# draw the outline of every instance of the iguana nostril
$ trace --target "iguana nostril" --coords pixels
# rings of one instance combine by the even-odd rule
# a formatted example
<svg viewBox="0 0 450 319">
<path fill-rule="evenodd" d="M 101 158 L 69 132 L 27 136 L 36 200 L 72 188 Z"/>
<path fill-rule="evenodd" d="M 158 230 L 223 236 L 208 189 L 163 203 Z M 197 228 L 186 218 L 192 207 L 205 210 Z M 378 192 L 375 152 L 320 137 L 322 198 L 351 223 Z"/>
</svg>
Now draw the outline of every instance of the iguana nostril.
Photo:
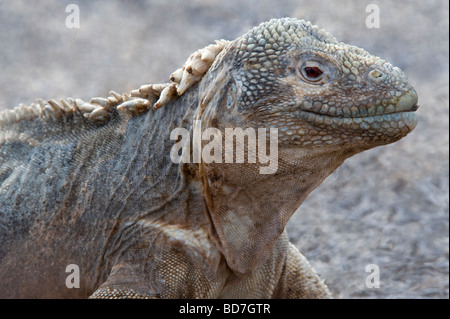
<svg viewBox="0 0 450 319">
<path fill-rule="evenodd" d="M 383 76 L 383 73 L 379 72 L 381 71 L 376 70 L 372 70 L 369 74 L 372 78 L 377 79 Z"/>
</svg>

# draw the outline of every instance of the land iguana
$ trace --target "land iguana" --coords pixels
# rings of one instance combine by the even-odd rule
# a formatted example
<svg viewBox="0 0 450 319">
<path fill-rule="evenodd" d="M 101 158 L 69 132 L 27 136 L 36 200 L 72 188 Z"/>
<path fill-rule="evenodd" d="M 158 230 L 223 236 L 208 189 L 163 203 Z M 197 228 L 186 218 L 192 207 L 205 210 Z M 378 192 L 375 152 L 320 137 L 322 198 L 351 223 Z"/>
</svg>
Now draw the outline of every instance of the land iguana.
<svg viewBox="0 0 450 319">
<path fill-rule="evenodd" d="M 417 94 L 400 69 L 360 48 L 337 41 L 332 35 L 304 20 L 284 18 L 265 22 L 233 41 L 220 41 L 194 53 L 181 68 L 171 75 L 170 83 L 145 85 L 127 94 L 112 93 L 108 98 L 94 98 L 88 102 L 77 99 L 39 101 L 29 106 L 23 105 L 0 113 L 0 297 L 17 298 L 294 298 L 329 298 L 331 293 L 302 254 L 289 242 L 285 229 L 286 223 L 310 192 L 349 157 L 365 150 L 397 141 L 411 132 L 416 125 Z M 173 150 L 183 137 L 173 133 L 184 129 L 195 140 L 195 125 L 214 135 L 196 142 L 201 147 L 212 141 L 225 142 L 226 129 L 234 129 L 232 161 L 225 161 L 226 150 L 210 147 L 206 153 L 214 156 L 214 161 L 194 161 L 195 146 Z M 263 173 L 269 162 L 249 160 L 253 147 L 248 142 L 243 148 L 247 161 L 238 161 L 237 140 L 251 141 L 250 130 L 265 129 L 254 146 L 268 156 L 271 140 L 276 142 L 276 169 Z M 67 265 L 77 265 L 79 272 L 79 288 L 67 285 Z"/>
</svg>

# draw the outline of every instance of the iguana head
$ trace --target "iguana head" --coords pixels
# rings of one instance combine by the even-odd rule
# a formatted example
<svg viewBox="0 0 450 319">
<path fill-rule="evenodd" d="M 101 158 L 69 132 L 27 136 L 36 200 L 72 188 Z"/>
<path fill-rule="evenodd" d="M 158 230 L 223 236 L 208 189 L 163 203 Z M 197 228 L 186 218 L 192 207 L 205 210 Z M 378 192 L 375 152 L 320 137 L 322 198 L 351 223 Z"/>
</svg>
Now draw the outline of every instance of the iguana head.
<svg viewBox="0 0 450 319">
<path fill-rule="evenodd" d="M 212 217 L 222 250 L 232 256 L 227 259 L 234 269 L 243 272 L 254 266 L 259 258 L 264 258 L 264 251 L 271 248 L 269 244 L 282 232 L 288 219 L 308 194 L 350 156 L 373 147 L 394 142 L 411 132 L 416 125 L 417 94 L 400 69 L 360 48 L 339 42 L 331 35 L 308 22 L 301 20 L 287 18 L 271 20 L 253 29 L 227 46 L 220 54 L 201 83 L 201 102 L 196 117 L 202 120 L 203 128 L 213 127 L 223 131 L 227 128 L 276 128 L 278 132 L 278 170 L 270 176 L 262 176 L 257 169 L 259 164 L 214 163 L 201 165 Z M 243 231 L 240 240 L 233 232 Z"/>
<path fill-rule="evenodd" d="M 286 18 L 271 20 L 255 28 L 234 42 L 232 49 L 226 53 L 233 56 L 233 67 L 229 72 L 229 85 L 227 106 L 228 112 L 238 113 L 246 125 L 257 127 L 277 127 L 279 131 L 279 140 L 281 145 L 296 145 L 300 147 L 311 145 L 318 147 L 345 145 L 364 149 L 397 141 L 413 130 L 416 125 L 417 94 L 400 69 L 360 48 L 336 41 L 330 34 L 303 20 Z"/>
</svg>

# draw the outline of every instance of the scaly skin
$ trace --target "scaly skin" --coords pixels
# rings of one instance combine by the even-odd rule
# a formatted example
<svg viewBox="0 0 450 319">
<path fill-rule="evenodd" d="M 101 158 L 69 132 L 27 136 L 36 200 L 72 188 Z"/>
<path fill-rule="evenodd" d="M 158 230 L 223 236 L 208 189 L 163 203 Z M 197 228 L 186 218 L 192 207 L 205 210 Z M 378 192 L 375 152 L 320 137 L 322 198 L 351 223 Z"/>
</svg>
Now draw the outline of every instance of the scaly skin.
<svg viewBox="0 0 450 319">
<path fill-rule="evenodd" d="M 262 24 L 236 40 L 219 44 L 211 51 L 195 54 L 182 69 L 171 74 L 172 85 L 146 86 L 127 95 L 84 101 L 52 102 L 32 111 L 24 107 L 3 114 L 0 123 L 0 280 L 0 297 L 181 298 L 328 298 L 331 294 L 306 260 L 288 240 L 285 228 L 287 222 L 309 193 L 350 156 L 368 149 L 397 141 L 408 134 L 416 125 L 417 94 L 399 69 L 359 48 L 337 42 L 331 35 L 303 20 L 279 19 Z M 261 174 L 260 169 L 268 165 L 259 163 L 172 163 L 170 153 L 173 143 L 169 136 L 173 129 L 182 127 L 193 133 L 194 120 L 199 120 L 203 129 L 214 128 L 223 133 L 226 128 L 278 128 L 278 169 L 270 174 Z M 80 289 L 70 289 L 65 286 L 65 269 L 70 263 L 80 266 Z M 156 101 L 156 108 L 168 104 L 156 112 L 147 110 Z M 213 63 L 205 67 L 202 58 Z"/>
</svg>

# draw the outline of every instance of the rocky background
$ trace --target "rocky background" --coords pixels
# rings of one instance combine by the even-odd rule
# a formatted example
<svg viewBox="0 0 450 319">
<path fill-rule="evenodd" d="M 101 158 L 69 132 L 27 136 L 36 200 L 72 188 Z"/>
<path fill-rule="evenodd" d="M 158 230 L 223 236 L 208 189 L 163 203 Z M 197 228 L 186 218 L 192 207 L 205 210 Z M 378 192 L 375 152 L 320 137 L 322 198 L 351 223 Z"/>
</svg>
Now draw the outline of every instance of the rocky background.
<svg viewBox="0 0 450 319">
<path fill-rule="evenodd" d="M 106 96 L 108 91 L 127 92 L 143 84 L 166 82 L 170 73 L 179 67 L 191 53 L 217 39 L 234 39 L 256 25 L 271 18 L 288 16 L 307 19 L 324 28 L 341 41 L 362 47 L 402 68 L 419 93 L 419 124 L 414 132 L 400 142 L 368 151 L 350 159 L 311 194 L 288 224 L 290 238 L 326 281 L 336 298 L 449 298 L 449 290 L 449 33 L 448 1 L 360 1 L 297 0 L 293 1 L 230 0 L 150 1 L 12 1 L 0 0 L 0 109 L 31 102 L 38 97 L 46 99 L 72 97 L 88 100 L 93 96 Z M 80 7 L 80 29 L 66 28 L 66 6 L 73 3 Z M 368 29 L 365 25 L 367 5 L 372 3 L 380 8 L 380 28 Z M 380 271 L 380 288 L 368 289 L 365 284 L 367 264 L 376 264 Z"/>
</svg>

